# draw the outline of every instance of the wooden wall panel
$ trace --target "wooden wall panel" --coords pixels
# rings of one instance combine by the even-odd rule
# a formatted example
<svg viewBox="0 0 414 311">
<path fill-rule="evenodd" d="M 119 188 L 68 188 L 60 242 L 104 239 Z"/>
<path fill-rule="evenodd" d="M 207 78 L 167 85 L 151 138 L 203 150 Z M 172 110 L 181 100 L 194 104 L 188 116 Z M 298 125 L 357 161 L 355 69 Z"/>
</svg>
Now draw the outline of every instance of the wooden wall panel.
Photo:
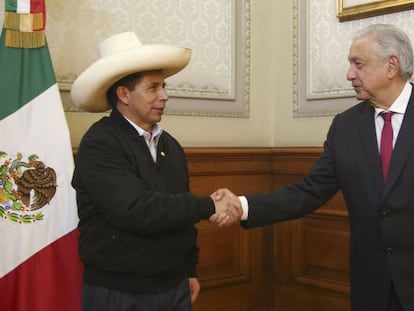
<svg viewBox="0 0 414 311">
<path fill-rule="evenodd" d="M 329 202 L 314 213 L 299 219 L 273 225 L 273 233 L 274 275 L 273 286 L 274 308 L 279 311 L 349 311 L 349 262 L 348 258 L 349 226 L 346 208 L 341 194 L 339 193 Z M 313 163 L 322 151 L 320 148 L 281 148 L 273 150 L 274 188 L 297 180 L 307 173 Z"/>
<path fill-rule="evenodd" d="M 348 293 L 348 284 L 349 280 L 348 273 L 348 261 L 346 248 L 344 246 L 348 244 L 349 238 L 348 223 L 342 219 L 331 217 L 315 215 L 311 215 L 297 222 L 293 226 L 297 228 L 293 233 L 293 238 L 294 242 L 293 249 L 293 258 L 292 262 L 293 276 L 296 282 L 300 284 L 329 289 L 333 289 L 343 292 Z"/>
<path fill-rule="evenodd" d="M 212 311 L 216 310 L 235 311 L 243 310 L 248 311 L 273 310 L 272 287 L 272 234 L 271 227 L 261 228 L 247 231 L 238 226 L 224 229 L 204 221 L 198 224 L 200 253 L 198 269 L 200 283 L 203 288 L 199 298 L 194 307 L 194 311 Z M 190 180 L 190 186 L 193 193 L 206 196 L 222 186 L 230 189 L 237 194 L 242 194 L 265 191 L 272 188 L 272 167 L 271 150 L 264 148 L 186 148 L 187 159 L 189 164 Z"/>
<path fill-rule="evenodd" d="M 198 269 L 199 276 L 203 284 L 203 288 L 215 287 L 237 283 L 249 282 L 250 277 L 251 256 L 249 252 L 249 238 L 247 233 L 238 228 L 219 229 L 215 226 L 206 222 L 202 222 L 198 227 L 200 233 L 199 240 L 199 245 L 203 245 L 200 254 Z"/>
<path fill-rule="evenodd" d="M 199 271 L 201 283 L 205 289 L 196 305 L 194 310 L 267 310 L 290 311 L 349 311 L 348 254 L 349 228 L 346 209 L 341 194 L 337 194 L 331 201 L 314 213 L 303 218 L 248 231 L 239 228 L 221 229 L 206 222 L 199 225 L 201 250 Z M 226 186 L 237 194 L 263 192 L 296 181 L 307 172 L 322 150 L 318 148 L 195 148 L 185 150 L 188 156 L 192 191 L 198 194 L 209 194 L 219 187 Z M 271 282 L 272 291 L 265 290 Z"/>
</svg>

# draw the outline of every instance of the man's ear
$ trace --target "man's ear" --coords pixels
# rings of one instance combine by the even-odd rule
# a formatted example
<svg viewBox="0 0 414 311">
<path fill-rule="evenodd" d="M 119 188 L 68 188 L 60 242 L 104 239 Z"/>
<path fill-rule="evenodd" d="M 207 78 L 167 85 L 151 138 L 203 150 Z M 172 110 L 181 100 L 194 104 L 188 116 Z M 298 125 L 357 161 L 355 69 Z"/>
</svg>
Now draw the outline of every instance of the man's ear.
<svg viewBox="0 0 414 311">
<path fill-rule="evenodd" d="M 394 55 L 390 55 L 388 58 L 388 67 L 387 69 L 388 75 L 391 79 L 392 78 L 396 75 L 399 75 L 400 71 L 400 61 L 398 57 Z"/>
<path fill-rule="evenodd" d="M 120 101 L 125 104 L 128 104 L 129 96 L 129 92 L 127 88 L 128 87 L 122 86 L 118 86 L 116 89 L 116 93 L 119 101 Z"/>
</svg>

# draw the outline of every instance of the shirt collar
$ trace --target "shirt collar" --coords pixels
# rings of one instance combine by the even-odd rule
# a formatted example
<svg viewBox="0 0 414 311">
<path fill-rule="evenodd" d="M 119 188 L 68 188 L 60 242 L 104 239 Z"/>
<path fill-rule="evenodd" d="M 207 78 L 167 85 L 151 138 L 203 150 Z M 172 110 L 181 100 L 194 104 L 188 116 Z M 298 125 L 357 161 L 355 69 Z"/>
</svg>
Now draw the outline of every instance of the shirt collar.
<svg viewBox="0 0 414 311">
<path fill-rule="evenodd" d="M 396 112 L 394 113 L 400 114 L 404 114 L 408 105 L 412 90 L 412 86 L 410 82 L 406 82 L 405 86 L 400 94 L 394 102 L 389 108 L 387 111 L 389 111 Z M 381 108 L 375 108 L 375 116 L 378 117 L 382 112 L 386 111 L 387 110 L 385 110 Z"/>
<path fill-rule="evenodd" d="M 158 140 L 159 137 L 162 132 L 162 128 L 160 127 L 158 123 L 154 124 L 151 134 L 143 129 L 137 125 L 129 119 L 127 117 L 123 116 L 135 129 L 139 135 L 139 136 L 143 136 L 148 140 L 150 140 L 152 136 Z"/>
</svg>

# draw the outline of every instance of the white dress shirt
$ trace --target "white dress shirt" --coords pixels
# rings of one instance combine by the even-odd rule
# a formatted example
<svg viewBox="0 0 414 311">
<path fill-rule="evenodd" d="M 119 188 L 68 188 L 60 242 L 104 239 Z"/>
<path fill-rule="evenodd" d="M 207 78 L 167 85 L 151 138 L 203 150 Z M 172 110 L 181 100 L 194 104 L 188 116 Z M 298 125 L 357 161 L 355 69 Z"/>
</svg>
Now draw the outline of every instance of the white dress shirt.
<svg viewBox="0 0 414 311">
<path fill-rule="evenodd" d="M 151 133 L 150 133 L 146 131 L 124 116 L 124 117 L 136 130 L 139 135 L 139 136 L 143 136 L 146 142 L 151 154 L 154 161 L 155 163 L 157 160 L 157 152 L 156 152 L 159 139 L 162 132 L 162 128 L 156 123 L 153 128 Z"/>
<path fill-rule="evenodd" d="M 393 148 L 396 141 L 400 130 L 403 119 L 408 103 L 412 90 L 412 85 L 408 82 L 407 82 L 401 93 L 391 106 L 390 106 L 388 110 L 381 109 L 379 108 L 375 108 L 375 115 L 374 113 L 376 132 L 377 138 L 378 150 L 380 150 L 380 145 L 381 135 L 382 129 L 384 125 L 384 121 L 380 114 L 385 111 L 389 111 L 394 112 L 394 114 L 391 119 L 391 122 L 393 130 Z"/>
</svg>

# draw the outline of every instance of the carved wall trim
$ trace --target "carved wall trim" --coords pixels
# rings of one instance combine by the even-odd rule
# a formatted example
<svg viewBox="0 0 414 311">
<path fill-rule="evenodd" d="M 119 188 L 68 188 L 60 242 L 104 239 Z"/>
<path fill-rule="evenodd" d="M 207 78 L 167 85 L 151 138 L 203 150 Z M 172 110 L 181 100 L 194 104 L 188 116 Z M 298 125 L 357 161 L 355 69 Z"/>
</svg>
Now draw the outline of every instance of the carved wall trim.
<svg viewBox="0 0 414 311">
<path fill-rule="evenodd" d="M 326 0 L 311 1 L 293 0 L 293 99 L 293 117 L 313 117 L 334 115 L 356 104 L 355 94 L 350 83 L 346 78 L 348 67 L 348 52 L 354 33 L 368 24 L 379 23 L 388 23 L 396 25 L 405 31 L 414 43 L 414 11 L 412 10 L 344 22 L 339 22 L 336 13 L 336 1 Z"/>
</svg>

